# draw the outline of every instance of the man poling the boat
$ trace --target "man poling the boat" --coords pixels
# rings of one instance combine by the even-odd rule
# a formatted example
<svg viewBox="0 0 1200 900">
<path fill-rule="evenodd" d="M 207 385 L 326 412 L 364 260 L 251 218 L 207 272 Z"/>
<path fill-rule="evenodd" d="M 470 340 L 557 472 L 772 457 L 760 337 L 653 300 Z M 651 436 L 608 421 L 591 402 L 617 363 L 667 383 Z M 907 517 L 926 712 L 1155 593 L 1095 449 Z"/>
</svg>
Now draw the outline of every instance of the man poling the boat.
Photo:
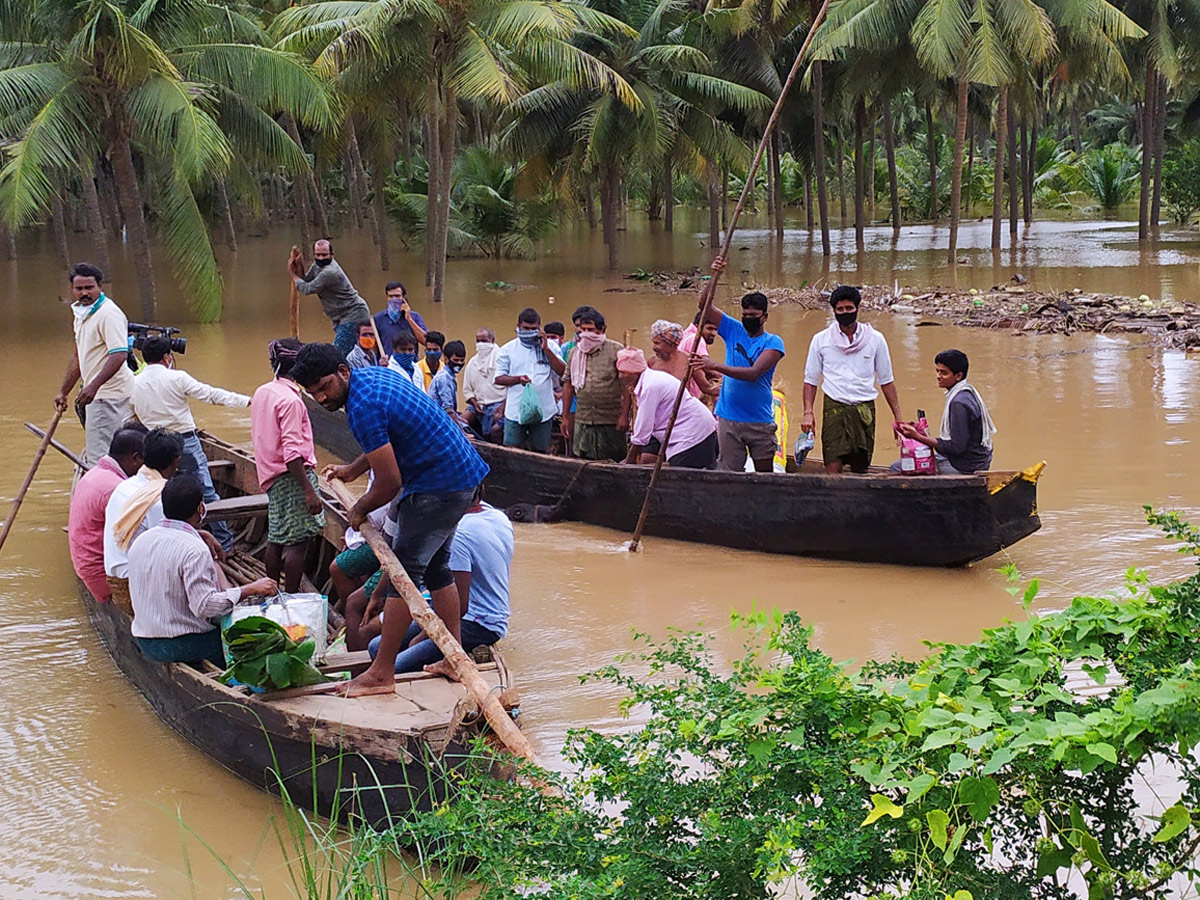
<svg viewBox="0 0 1200 900">
<path fill-rule="evenodd" d="M 331 344 L 308 344 L 299 354 L 291 375 L 327 410 L 345 409 L 349 427 L 363 453 L 349 465 L 328 467 L 325 471 L 329 478 L 353 481 L 370 469 L 374 475 L 373 485 L 347 511 L 347 524 L 360 529 L 368 514 L 400 495 L 397 511 L 397 533 L 393 543 L 394 554 L 413 582 L 430 590 L 433 607 L 455 641 L 460 639 L 461 606 L 449 560 L 454 531 L 489 470 L 458 426 L 433 400 L 404 377 L 383 367 L 349 370 L 344 356 Z M 394 691 L 394 662 L 412 618 L 408 607 L 392 589 L 388 590 L 380 651 L 368 670 L 350 682 L 346 692 L 351 696 Z"/>
<path fill-rule="evenodd" d="M 904 437 L 924 444 L 934 450 L 938 474 L 973 474 L 990 468 L 993 455 L 993 437 L 997 430 L 986 405 L 975 386 L 967 381 L 969 362 L 967 355 L 956 348 L 940 351 L 935 357 L 935 369 L 938 386 L 948 392 L 937 439 L 924 434 L 913 423 L 900 423 L 897 428 Z M 897 461 L 889 468 L 892 473 L 901 473 L 901 462 Z"/>
<path fill-rule="evenodd" d="M 814 336 L 810 344 L 804 375 L 802 431 L 811 433 L 815 427 L 814 407 L 818 386 L 825 393 L 821 432 L 822 452 L 826 473 L 840 474 L 847 465 L 854 473 L 866 473 L 871 463 L 875 442 L 875 399 L 881 391 L 892 411 L 896 430 L 902 419 L 887 342 L 882 335 L 868 324 L 858 321 L 861 293 L 853 286 L 841 285 L 831 293 L 829 302 L 836 320 Z"/>
<path fill-rule="evenodd" d="M 314 261 L 307 271 L 303 270 L 302 257 L 297 253 L 290 258 L 288 264 L 294 287 L 301 294 L 309 295 L 316 294 L 324 312 L 329 318 L 334 331 L 334 343 L 344 353 L 349 353 L 357 343 L 358 323 L 372 320 L 369 307 L 334 258 L 330 241 L 323 239 L 315 242 L 313 249 Z"/>
</svg>

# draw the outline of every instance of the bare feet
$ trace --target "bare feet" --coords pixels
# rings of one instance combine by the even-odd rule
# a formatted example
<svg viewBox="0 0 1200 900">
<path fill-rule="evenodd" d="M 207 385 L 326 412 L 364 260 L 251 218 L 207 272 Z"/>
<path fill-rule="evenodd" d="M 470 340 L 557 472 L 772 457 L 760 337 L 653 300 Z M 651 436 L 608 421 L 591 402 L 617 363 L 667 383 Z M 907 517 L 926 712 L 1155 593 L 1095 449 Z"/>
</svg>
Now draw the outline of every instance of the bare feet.
<svg viewBox="0 0 1200 900">
<path fill-rule="evenodd" d="M 394 693 L 395 689 L 394 673 L 385 671 L 380 672 L 378 667 L 373 665 L 364 672 L 340 687 L 338 693 L 348 698 Z"/>
<path fill-rule="evenodd" d="M 452 681 L 458 681 L 458 677 L 453 668 L 445 659 L 443 659 L 424 667 L 424 671 L 429 674 L 443 676 Z"/>
</svg>

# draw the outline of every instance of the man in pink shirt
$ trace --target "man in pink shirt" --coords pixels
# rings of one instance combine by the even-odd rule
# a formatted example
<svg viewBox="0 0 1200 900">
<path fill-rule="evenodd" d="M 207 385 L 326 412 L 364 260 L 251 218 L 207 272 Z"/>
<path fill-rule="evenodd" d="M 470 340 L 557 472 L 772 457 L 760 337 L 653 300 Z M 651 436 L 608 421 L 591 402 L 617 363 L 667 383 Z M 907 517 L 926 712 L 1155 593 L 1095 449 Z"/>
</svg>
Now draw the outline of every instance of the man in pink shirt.
<svg viewBox="0 0 1200 900">
<path fill-rule="evenodd" d="M 317 492 L 316 460 L 311 424 L 301 396 L 301 389 L 289 376 L 302 344 L 294 338 L 271 341 L 269 348 L 270 362 L 276 377 L 256 390 L 251 401 L 251 433 L 259 483 L 268 496 L 268 541 L 264 556 L 267 577 L 281 584 L 285 592 L 295 592 L 299 589 L 309 542 L 324 530 L 322 503 Z"/>
<path fill-rule="evenodd" d="M 626 347 L 619 352 L 616 365 L 622 385 L 632 392 L 637 404 L 637 412 L 630 439 L 631 445 L 625 463 L 634 463 L 652 439 L 662 445 L 681 381 L 669 373 L 648 368 L 644 354 L 640 349 Z M 669 465 L 688 468 L 708 469 L 715 467 L 718 447 L 715 419 L 705 406 L 692 395 L 685 393 L 667 445 L 666 460 Z"/>
<path fill-rule="evenodd" d="M 77 575 L 97 601 L 106 602 L 111 598 L 104 566 L 104 532 L 106 507 L 112 493 L 121 482 L 137 473 L 143 464 L 143 442 L 147 429 L 139 423 L 123 427 L 115 433 L 106 454 L 79 480 L 72 495 L 69 514 L 68 535 L 71 559 Z"/>
</svg>

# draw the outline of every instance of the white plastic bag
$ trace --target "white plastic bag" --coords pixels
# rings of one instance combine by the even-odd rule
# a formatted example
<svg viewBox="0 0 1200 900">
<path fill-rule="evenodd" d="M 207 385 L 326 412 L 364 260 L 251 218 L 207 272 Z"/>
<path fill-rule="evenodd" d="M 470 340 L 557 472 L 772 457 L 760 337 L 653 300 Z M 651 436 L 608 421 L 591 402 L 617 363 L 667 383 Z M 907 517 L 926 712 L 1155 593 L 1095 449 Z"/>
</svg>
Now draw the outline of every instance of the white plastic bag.
<svg viewBox="0 0 1200 900">
<path fill-rule="evenodd" d="M 261 615 L 288 629 L 293 639 L 300 643 L 309 638 L 314 639 L 315 647 L 313 662 L 323 660 L 327 650 L 328 624 L 328 598 L 318 593 L 281 594 L 262 604 L 238 604 L 222 622 L 222 631 L 234 623 L 251 616 Z"/>
</svg>

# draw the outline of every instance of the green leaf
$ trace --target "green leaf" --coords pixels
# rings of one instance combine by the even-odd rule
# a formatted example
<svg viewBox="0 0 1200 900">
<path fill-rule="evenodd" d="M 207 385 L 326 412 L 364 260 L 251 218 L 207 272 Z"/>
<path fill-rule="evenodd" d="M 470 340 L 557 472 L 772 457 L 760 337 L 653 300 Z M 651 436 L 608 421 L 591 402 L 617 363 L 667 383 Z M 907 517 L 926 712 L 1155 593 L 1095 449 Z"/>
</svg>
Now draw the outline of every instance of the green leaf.
<svg viewBox="0 0 1200 900">
<path fill-rule="evenodd" d="M 967 805 L 973 818 L 981 822 L 986 818 L 990 810 L 1000 799 L 999 787 L 991 777 L 975 777 L 969 776 L 962 779 L 959 792 L 960 799 Z"/>
<path fill-rule="evenodd" d="M 974 900 L 973 895 L 967 890 L 960 889 L 953 894 L 946 894 L 946 900 Z"/>
<path fill-rule="evenodd" d="M 951 839 L 949 847 L 946 849 L 943 859 L 947 865 L 951 864 L 959 851 L 969 830 L 969 826 L 965 823 L 957 826 Z"/>
<path fill-rule="evenodd" d="M 1097 839 L 1085 831 L 1080 833 L 1080 848 L 1089 860 L 1095 865 L 1101 867 L 1108 868 L 1108 863 L 1101 850 Z"/>
<path fill-rule="evenodd" d="M 1037 595 L 1039 588 L 1039 581 L 1035 577 L 1030 583 L 1027 588 L 1022 599 L 1022 605 L 1025 610 L 1028 610 Z"/>
<path fill-rule="evenodd" d="M 994 774 L 1014 759 L 1015 753 L 1011 748 L 1006 746 L 998 749 L 991 757 L 982 770 L 982 774 L 986 775 L 990 775 Z"/>
<path fill-rule="evenodd" d="M 1036 874 L 1040 879 L 1052 875 L 1060 869 L 1071 866 L 1072 850 L 1055 845 L 1043 852 L 1039 856 L 1036 868 Z"/>
<path fill-rule="evenodd" d="M 1117 753 L 1115 748 L 1110 744 L 1106 742 L 1087 743 L 1086 748 L 1087 752 L 1099 757 L 1113 764 L 1117 763 Z"/>
<path fill-rule="evenodd" d="M 881 794 L 871 794 L 872 807 L 860 826 L 864 827 L 872 824 L 885 815 L 895 819 L 900 818 L 903 814 L 904 806 L 898 806 L 887 797 Z"/>
<path fill-rule="evenodd" d="M 908 793 L 906 799 L 906 804 L 911 804 L 927 793 L 937 782 L 936 776 L 929 774 L 923 774 L 912 779 L 908 786 Z"/>
<path fill-rule="evenodd" d="M 948 842 L 947 832 L 950 819 L 948 814 L 943 809 L 937 809 L 927 812 L 926 818 L 930 828 L 931 839 L 936 847 L 940 850 L 945 850 Z"/>
<path fill-rule="evenodd" d="M 920 749 L 921 753 L 931 750 L 938 749 L 956 742 L 960 736 L 960 729 L 944 729 L 930 734 L 923 743 Z"/>
<path fill-rule="evenodd" d="M 970 761 L 968 757 L 963 754 L 958 752 L 953 752 L 950 757 L 947 764 L 947 771 L 951 773 L 956 773 L 961 771 L 970 765 Z"/>
<path fill-rule="evenodd" d="M 1191 818 L 1189 810 L 1180 804 L 1176 804 L 1166 810 L 1161 818 L 1162 826 L 1152 839 L 1154 843 L 1164 843 L 1170 841 L 1188 829 L 1191 824 Z"/>
</svg>

